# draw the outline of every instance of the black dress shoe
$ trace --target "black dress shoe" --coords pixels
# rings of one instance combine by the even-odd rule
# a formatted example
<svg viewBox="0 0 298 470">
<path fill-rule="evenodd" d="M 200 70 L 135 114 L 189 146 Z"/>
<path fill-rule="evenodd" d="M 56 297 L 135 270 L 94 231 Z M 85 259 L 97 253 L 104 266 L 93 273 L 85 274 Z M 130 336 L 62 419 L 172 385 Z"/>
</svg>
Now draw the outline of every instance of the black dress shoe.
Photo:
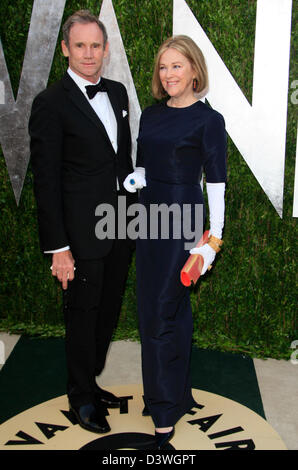
<svg viewBox="0 0 298 470">
<path fill-rule="evenodd" d="M 175 432 L 174 426 L 173 429 L 171 431 L 164 433 L 155 432 L 155 448 L 159 450 L 164 448 L 169 441 L 173 436 Z"/>
<path fill-rule="evenodd" d="M 72 414 L 75 421 L 83 428 L 89 431 L 97 433 L 108 433 L 111 429 L 106 419 L 105 414 L 105 408 L 89 403 L 89 404 L 83 405 L 79 407 L 74 407 L 70 406 L 70 411 Z"/>
<path fill-rule="evenodd" d="M 105 405 L 106 407 L 111 408 L 115 408 L 120 407 L 121 403 L 121 399 L 117 397 L 113 394 L 112 393 L 102 389 L 101 388 L 97 386 L 95 392 L 95 399 Z"/>
</svg>

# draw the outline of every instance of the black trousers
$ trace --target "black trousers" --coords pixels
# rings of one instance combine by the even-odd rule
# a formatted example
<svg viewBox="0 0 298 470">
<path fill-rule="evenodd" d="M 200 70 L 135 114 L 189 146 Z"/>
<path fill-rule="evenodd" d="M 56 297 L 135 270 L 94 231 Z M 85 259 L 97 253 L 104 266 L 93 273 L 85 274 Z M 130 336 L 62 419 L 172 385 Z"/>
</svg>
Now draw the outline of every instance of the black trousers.
<svg viewBox="0 0 298 470">
<path fill-rule="evenodd" d="M 115 240 L 112 249 L 106 257 L 98 259 L 88 260 L 75 259 L 75 279 L 69 283 L 69 287 L 64 293 L 64 312 L 66 332 L 65 342 L 66 348 L 66 358 L 68 374 L 67 392 L 70 404 L 77 407 L 92 402 L 96 385 L 95 379 L 103 370 L 109 345 L 119 316 L 132 252 L 131 244 L 126 240 Z"/>
</svg>

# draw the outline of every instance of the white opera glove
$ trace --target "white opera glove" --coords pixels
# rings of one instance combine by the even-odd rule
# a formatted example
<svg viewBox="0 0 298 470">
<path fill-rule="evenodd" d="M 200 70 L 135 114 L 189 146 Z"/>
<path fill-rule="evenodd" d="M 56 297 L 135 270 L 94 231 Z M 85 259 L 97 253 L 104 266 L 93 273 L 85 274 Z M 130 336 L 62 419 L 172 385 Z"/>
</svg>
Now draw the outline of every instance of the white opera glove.
<svg viewBox="0 0 298 470">
<path fill-rule="evenodd" d="M 202 246 L 198 248 L 194 248 L 190 250 L 190 254 L 201 254 L 204 260 L 204 264 L 201 273 L 201 275 L 205 274 L 208 268 L 213 262 L 215 258 L 216 254 L 216 251 L 207 243 Z"/>
<path fill-rule="evenodd" d="M 146 170 L 142 167 L 136 167 L 134 172 L 128 175 L 125 179 L 123 183 L 124 188 L 129 192 L 136 192 L 136 190 L 141 189 L 146 186 L 145 171 Z"/>
<path fill-rule="evenodd" d="M 206 186 L 207 190 L 209 211 L 210 229 L 210 235 L 216 237 L 215 241 L 210 241 L 201 247 L 197 248 L 195 247 L 190 250 L 190 254 L 201 254 L 204 259 L 204 263 L 201 275 L 205 274 L 208 266 L 212 264 L 215 258 L 216 254 L 220 249 L 222 234 L 224 224 L 225 202 L 224 198 L 225 190 L 225 183 L 207 183 Z"/>
</svg>

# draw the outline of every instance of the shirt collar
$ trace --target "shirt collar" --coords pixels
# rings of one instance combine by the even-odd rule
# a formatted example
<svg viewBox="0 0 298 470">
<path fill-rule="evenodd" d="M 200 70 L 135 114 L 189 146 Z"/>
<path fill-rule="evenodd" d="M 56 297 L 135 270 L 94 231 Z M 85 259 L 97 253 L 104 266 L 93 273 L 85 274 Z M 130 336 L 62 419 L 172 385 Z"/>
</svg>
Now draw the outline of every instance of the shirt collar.
<svg viewBox="0 0 298 470">
<path fill-rule="evenodd" d="M 70 76 L 72 78 L 83 93 L 86 94 L 86 88 L 84 88 L 88 85 L 95 85 L 100 82 L 101 78 L 100 76 L 99 79 L 96 83 L 92 83 L 89 81 L 81 77 L 68 67 L 67 72 Z"/>
</svg>

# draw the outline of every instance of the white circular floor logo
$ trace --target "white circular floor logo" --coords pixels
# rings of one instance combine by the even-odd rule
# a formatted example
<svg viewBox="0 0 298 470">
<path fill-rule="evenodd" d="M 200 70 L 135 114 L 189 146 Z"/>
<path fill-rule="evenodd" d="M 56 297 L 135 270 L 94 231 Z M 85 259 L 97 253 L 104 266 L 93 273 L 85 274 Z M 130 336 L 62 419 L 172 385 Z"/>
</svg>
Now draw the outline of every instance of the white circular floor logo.
<svg viewBox="0 0 298 470">
<path fill-rule="evenodd" d="M 121 409 L 109 409 L 107 419 L 111 427 L 111 431 L 104 435 L 92 433 L 83 429 L 73 422 L 68 408 L 68 401 L 65 395 L 40 404 L 19 414 L 0 425 L 0 450 L 74 450 L 83 449 L 89 450 L 138 449 L 153 449 L 154 426 L 151 417 L 142 417 L 143 401 L 143 390 L 141 385 L 125 385 L 106 388 L 113 393 L 124 398 Z M 286 450 L 286 446 L 273 428 L 260 416 L 246 407 L 236 402 L 218 395 L 201 390 L 193 389 L 193 395 L 197 405 L 178 422 L 175 428 L 175 435 L 168 445 L 167 450 L 225 450 L 229 449 L 244 450 Z"/>
</svg>

